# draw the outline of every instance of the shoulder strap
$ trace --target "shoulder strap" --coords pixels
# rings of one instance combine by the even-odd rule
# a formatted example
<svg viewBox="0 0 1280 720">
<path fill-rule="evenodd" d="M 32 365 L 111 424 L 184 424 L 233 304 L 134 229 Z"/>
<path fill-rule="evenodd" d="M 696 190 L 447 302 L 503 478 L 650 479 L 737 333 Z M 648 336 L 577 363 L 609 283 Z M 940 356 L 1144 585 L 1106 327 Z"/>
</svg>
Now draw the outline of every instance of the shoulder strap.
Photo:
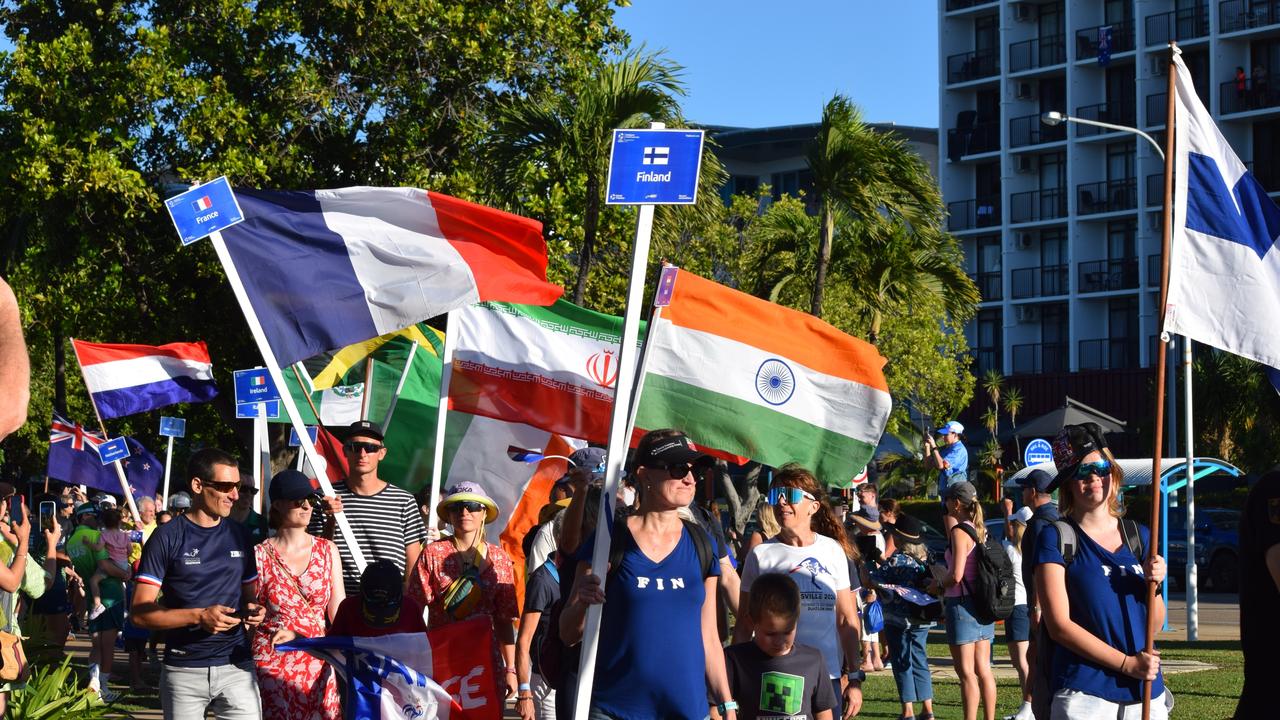
<svg viewBox="0 0 1280 720">
<path fill-rule="evenodd" d="M 609 563 L 605 582 L 616 573 L 619 568 L 626 550 L 624 541 L 631 536 L 624 517 L 614 518 L 611 535 Z"/>
<path fill-rule="evenodd" d="M 1124 542 L 1134 556 L 1140 563 L 1144 561 L 1144 555 L 1140 532 L 1136 521 L 1126 518 L 1120 518 L 1120 525 L 1121 533 Z"/>
<path fill-rule="evenodd" d="M 1067 521 L 1059 519 L 1052 522 L 1052 524 L 1058 532 L 1058 548 L 1064 560 L 1064 564 L 1068 566 L 1072 563 L 1076 548 L 1076 535 L 1074 527 Z"/>
<path fill-rule="evenodd" d="M 696 522 L 682 519 L 684 526 L 688 532 L 695 548 L 704 580 L 712 575 L 714 564 L 719 562 L 711 548 L 711 540 L 709 534 Z"/>
<path fill-rule="evenodd" d="M 546 567 L 549 573 L 558 585 L 560 582 L 560 577 L 557 565 L 554 560 L 549 559 L 544 562 L 544 567 Z"/>
<path fill-rule="evenodd" d="M 958 523 L 953 527 L 953 531 L 957 529 L 964 531 L 973 541 L 976 546 L 981 544 L 975 529 L 963 523 Z"/>
</svg>

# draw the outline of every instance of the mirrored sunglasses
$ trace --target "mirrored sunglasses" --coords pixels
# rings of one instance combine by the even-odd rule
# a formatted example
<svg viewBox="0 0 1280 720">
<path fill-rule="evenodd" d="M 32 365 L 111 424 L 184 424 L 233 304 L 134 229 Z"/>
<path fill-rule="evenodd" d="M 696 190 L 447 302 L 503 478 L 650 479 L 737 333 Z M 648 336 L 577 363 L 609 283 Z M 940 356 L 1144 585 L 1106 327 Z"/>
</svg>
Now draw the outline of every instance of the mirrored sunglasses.
<svg viewBox="0 0 1280 720">
<path fill-rule="evenodd" d="M 779 505 L 784 499 L 788 505 L 797 505 L 802 499 L 817 500 L 814 496 L 800 488 L 792 487 L 774 487 L 769 489 L 768 500 L 769 505 Z"/>
<path fill-rule="evenodd" d="M 1104 459 L 1089 463 L 1081 463 L 1077 468 L 1075 475 L 1075 479 L 1086 479 L 1093 475 L 1104 477 L 1110 474 L 1112 463 Z"/>
<path fill-rule="evenodd" d="M 488 510 L 484 504 L 477 501 L 460 501 L 450 504 L 449 509 L 455 512 L 460 512 L 464 510 L 471 513 L 477 513 Z"/>
<path fill-rule="evenodd" d="M 241 485 L 237 482 L 221 482 L 209 481 L 201 483 L 205 486 L 209 487 L 220 493 L 227 494 L 231 493 L 234 490 L 238 490 Z"/>
</svg>

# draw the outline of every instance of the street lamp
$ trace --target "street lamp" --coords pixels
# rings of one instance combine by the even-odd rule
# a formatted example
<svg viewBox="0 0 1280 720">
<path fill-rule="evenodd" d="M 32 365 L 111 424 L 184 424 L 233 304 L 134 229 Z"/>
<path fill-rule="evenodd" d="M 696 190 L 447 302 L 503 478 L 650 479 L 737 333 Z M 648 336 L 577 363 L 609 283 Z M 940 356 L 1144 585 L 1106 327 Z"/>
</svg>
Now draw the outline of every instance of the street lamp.
<svg viewBox="0 0 1280 720">
<path fill-rule="evenodd" d="M 1058 126 L 1065 122 L 1077 123 L 1111 130 L 1139 135 L 1149 141 L 1162 161 L 1166 158 L 1163 150 L 1154 138 L 1137 128 L 1071 116 L 1057 111 L 1050 111 L 1042 114 L 1041 119 L 1042 123 L 1048 126 Z"/>
</svg>

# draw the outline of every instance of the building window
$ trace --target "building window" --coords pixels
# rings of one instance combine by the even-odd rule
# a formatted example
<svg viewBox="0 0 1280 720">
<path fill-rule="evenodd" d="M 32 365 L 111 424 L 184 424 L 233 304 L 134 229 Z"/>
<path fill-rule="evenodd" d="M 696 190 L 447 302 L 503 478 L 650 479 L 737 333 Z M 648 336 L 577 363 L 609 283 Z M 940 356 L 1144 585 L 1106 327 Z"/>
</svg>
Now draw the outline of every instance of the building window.
<svg viewBox="0 0 1280 720">
<path fill-rule="evenodd" d="M 973 350 L 975 375 L 981 376 L 989 370 L 1002 371 L 1002 352 L 1003 338 L 1002 315 L 1000 308 L 980 310 L 976 318 L 977 322 L 975 344 Z"/>
</svg>

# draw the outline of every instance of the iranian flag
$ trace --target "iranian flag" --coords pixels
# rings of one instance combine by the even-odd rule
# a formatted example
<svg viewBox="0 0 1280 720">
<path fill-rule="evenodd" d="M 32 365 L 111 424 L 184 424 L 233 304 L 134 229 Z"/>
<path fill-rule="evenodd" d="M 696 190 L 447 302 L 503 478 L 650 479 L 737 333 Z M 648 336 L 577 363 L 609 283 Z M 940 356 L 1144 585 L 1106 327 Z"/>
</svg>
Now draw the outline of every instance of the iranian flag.
<svg viewBox="0 0 1280 720">
<path fill-rule="evenodd" d="M 622 318 L 593 312 L 561 300 L 548 307 L 488 302 L 456 311 L 457 338 L 449 394 L 450 410 L 531 426 L 566 437 L 606 443 L 618 370 L 617 353 L 621 335 Z"/>
<path fill-rule="evenodd" d="M 844 333 L 818 318 L 742 293 L 684 271 L 677 271 L 670 302 L 652 328 L 636 427 L 648 429 L 672 427 L 685 431 L 695 443 L 744 456 L 775 467 L 792 462 L 801 463 L 829 486 L 847 486 L 872 457 L 893 405 L 882 370 L 886 361 L 873 345 Z"/>
</svg>

